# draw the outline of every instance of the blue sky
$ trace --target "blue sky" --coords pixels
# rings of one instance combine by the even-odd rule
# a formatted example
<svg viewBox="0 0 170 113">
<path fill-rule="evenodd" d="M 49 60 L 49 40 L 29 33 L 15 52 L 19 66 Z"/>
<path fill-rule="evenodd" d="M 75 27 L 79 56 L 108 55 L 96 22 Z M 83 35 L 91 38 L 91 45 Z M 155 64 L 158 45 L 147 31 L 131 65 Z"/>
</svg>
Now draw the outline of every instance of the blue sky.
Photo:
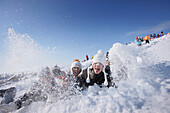
<svg viewBox="0 0 170 113">
<path fill-rule="evenodd" d="M 55 54 L 54 58 L 56 63 L 60 62 L 59 64 L 62 65 L 60 61 L 63 61 L 63 64 L 71 63 L 74 58 L 77 58 L 84 61 L 86 53 L 90 57 L 96 54 L 99 49 L 102 49 L 105 53 L 111 48 L 113 44 L 118 42 L 124 44 L 134 40 L 136 36 L 144 36 L 151 33 L 160 33 L 162 30 L 166 33 L 170 32 L 170 10 L 169 3 L 170 5 L 170 0 L 0 0 L 0 50 L 2 54 L 3 48 L 4 40 L 7 36 L 8 28 L 14 28 L 17 33 L 23 34 L 27 34 L 37 43 L 44 48 L 49 48 L 57 47 L 56 52 L 59 54 Z"/>
</svg>

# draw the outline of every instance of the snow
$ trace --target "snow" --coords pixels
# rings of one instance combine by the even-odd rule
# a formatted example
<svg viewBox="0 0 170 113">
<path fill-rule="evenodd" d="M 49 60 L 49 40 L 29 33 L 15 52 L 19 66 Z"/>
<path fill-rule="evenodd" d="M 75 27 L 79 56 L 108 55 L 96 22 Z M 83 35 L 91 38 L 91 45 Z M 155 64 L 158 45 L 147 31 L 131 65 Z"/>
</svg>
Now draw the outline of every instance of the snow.
<svg viewBox="0 0 170 113">
<path fill-rule="evenodd" d="M 134 43 L 127 45 L 123 45 L 119 43 L 115 43 L 111 49 L 110 47 L 109 54 L 109 58 L 111 65 L 112 76 L 115 78 L 115 81 L 119 88 L 100 88 L 96 85 L 90 87 L 86 90 L 77 94 L 73 95 L 68 99 L 58 100 L 52 103 L 48 102 L 34 102 L 26 108 L 23 108 L 14 112 L 15 113 L 76 113 L 135 113 L 169 113 L 170 109 L 170 49 L 169 51 L 170 45 L 170 35 L 166 35 L 162 37 L 153 40 L 148 44 L 143 43 L 142 47 L 138 46 Z M 5 86 L 0 87 L 1 88 L 5 88 L 11 86 L 16 86 L 17 90 L 17 94 L 16 99 L 25 92 L 26 92 L 33 82 L 37 80 L 37 77 L 28 77 L 28 78 L 12 84 Z M 83 69 L 90 65 L 92 61 L 90 60 L 87 62 L 82 62 Z M 117 74 L 121 69 L 126 72 L 119 76 Z M 62 70 L 69 70 L 71 66 L 62 67 Z"/>
</svg>

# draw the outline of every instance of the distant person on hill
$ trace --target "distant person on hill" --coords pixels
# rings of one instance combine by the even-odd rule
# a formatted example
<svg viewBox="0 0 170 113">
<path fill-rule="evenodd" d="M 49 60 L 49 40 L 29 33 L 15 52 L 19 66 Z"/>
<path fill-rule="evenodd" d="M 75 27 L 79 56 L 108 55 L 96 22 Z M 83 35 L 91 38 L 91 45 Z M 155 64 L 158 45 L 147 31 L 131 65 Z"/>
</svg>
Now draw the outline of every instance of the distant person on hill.
<svg viewBox="0 0 170 113">
<path fill-rule="evenodd" d="M 149 38 L 149 35 L 148 35 L 144 37 L 145 43 L 149 43 L 147 44 L 151 43 L 148 41 L 152 39 Z"/>
<path fill-rule="evenodd" d="M 155 39 L 156 38 L 156 34 L 154 32 L 153 34 L 153 38 L 151 39 Z"/>
<path fill-rule="evenodd" d="M 106 55 L 106 60 L 109 60 L 109 52 L 107 52 Z"/>
<path fill-rule="evenodd" d="M 163 30 L 160 34 L 160 38 L 161 37 L 164 35 L 163 32 Z"/>
<path fill-rule="evenodd" d="M 100 87 L 103 87 L 103 85 L 109 87 L 113 87 L 116 85 L 111 82 L 112 79 L 110 75 L 111 75 L 110 67 L 107 65 L 106 64 L 106 58 L 102 51 L 100 49 L 97 54 L 94 57 L 92 63 L 92 65 L 85 69 L 83 71 L 78 77 L 77 80 L 78 85 L 82 90 L 88 88 L 90 86 L 94 86 L 92 85 L 96 84 Z"/>
<path fill-rule="evenodd" d="M 153 37 L 151 33 L 150 35 L 150 39 L 154 38 Z"/>
<path fill-rule="evenodd" d="M 86 60 L 89 60 L 89 58 L 87 54 L 86 56 Z"/>
<path fill-rule="evenodd" d="M 140 37 L 141 42 L 143 42 L 143 37 Z"/>
<path fill-rule="evenodd" d="M 109 66 L 110 67 L 109 54 L 109 52 L 107 52 L 106 55 L 106 66 Z"/>
<path fill-rule="evenodd" d="M 158 33 L 156 37 L 157 38 L 159 38 L 160 37 Z"/>
<path fill-rule="evenodd" d="M 141 40 L 140 41 L 138 37 L 137 36 L 135 41 L 137 45 L 137 46 L 141 46 L 142 45 Z"/>
</svg>

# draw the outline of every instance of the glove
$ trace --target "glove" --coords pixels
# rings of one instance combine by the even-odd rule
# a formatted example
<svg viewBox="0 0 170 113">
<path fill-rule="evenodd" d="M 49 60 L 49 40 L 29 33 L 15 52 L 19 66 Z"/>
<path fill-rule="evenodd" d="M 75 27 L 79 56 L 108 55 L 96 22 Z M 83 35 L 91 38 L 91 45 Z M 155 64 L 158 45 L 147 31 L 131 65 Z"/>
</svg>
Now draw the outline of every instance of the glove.
<svg viewBox="0 0 170 113">
<path fill-rule="evenodd" d="M 17 105 L 15 103 L 12 103 L 8 104 L 0 105 L 0 113 L 7 113 L 17 110 Z"/>
</svg>

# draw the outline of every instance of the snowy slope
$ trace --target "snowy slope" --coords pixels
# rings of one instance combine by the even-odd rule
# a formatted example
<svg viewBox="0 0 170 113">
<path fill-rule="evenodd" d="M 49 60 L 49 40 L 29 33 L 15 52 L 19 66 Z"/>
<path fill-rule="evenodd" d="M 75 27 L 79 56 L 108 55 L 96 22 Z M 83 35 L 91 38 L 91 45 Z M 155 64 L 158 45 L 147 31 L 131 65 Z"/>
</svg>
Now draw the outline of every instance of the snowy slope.
<svg viewBox="0 0 170 113">
<path fill-rule="evenodd" d="M 35 102 L 26 108 L 17 111 L 14 113 L 76 113 L 169 113 L 170 109 L 170 54 L 169 50 L 170 46 L 170 35 L 166 35 L 158 39 L 152 40 L 150 44 L 145 44 L 141 47 L 135 46 L 137 45 L 133 43 L 129 45 L 123 45 L 119 43 L 113 44 L 113 47 L 109 49 L 110 54 L 109 55 L 109 59 L 111 63 L 112 76 L 114 77 L 117 84 L 119 88 L 100 88 L 96 86 L 89 87 L 87 91 L 82 92 L 75 95 L 72 95 L 70 99 L 63 100 L 59 100 L 53 103 Z M 10 86 L 16 86 L 18 90 L 17 94 L 16 99 L 24 92 L 28 89 L 27 88 L 38 78 L 34 77 L 34 78 L 30 77 L 21 81 L 17 83 L 10 84 Z M 119 76 L 117 75 L 122 68 L 128 74 L 123 74 Z M 91 61 L 83 64 L 84 68 L 88 66 L 92 62 Z M 68 70 L 69 66 L 64 68 L 64 70 Z"/>
</svg>

